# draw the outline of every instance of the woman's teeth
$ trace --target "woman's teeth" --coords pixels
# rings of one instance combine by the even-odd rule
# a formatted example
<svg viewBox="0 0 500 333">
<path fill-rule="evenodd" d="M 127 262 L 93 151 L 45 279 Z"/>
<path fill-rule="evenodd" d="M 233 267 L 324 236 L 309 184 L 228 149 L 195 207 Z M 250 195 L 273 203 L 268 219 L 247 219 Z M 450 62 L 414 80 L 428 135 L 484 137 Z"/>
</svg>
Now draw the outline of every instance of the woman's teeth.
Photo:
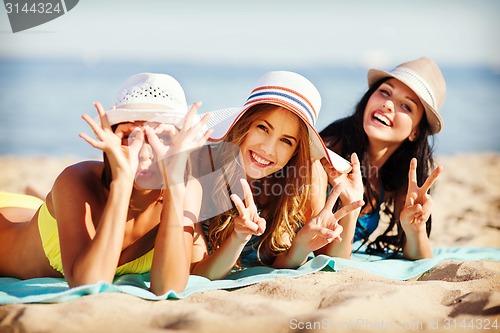
<svg viewBox="0 0 500 333">
<path fill-rule="evenodd" d="M 260 164 L 265 165 L 269 165 L 271 162 L 260 157 L 256 154 L 252 152 L 252 158 Z"/>
<path fill-rule="evenodd" d="M 386 126 L 390 126 L 390 122 L 386 117 L 379 114 L 375 114 L 374 117 L 375 119 Z"/>
</svg>

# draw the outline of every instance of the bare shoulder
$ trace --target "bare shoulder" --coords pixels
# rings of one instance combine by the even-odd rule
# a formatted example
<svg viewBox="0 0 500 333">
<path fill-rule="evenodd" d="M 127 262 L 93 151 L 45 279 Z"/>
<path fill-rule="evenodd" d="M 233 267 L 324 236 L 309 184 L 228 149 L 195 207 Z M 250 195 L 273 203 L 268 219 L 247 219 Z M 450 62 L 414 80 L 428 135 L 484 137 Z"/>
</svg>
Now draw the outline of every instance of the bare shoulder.
<svg viewBox="0 0 500 333">
<path fill-rule="evenodd" d="M 56 179 L 56 183 L 76 182 L 77 184 L 80 181 L 90 180 L 100 175 L 103 169 L 103 163 L 99 161 L 83 161 L 78 163 L 71 165 L 65 168 Z"/>
<path fill-rule="evenodd" d="M 50 193 L 47 198 L 48 203 L 51 207 L 54 200 L 63 198 L 66 202 L 69 198 L 73 201 L 88 201 L 96 198 L 104 191 L 104 187 L 101 183 L 101 175 L 103 168 L 103 163 L 99 161 L 84 161 L 66 167 L 59 175 L 56 179 Z"/>
</svg>

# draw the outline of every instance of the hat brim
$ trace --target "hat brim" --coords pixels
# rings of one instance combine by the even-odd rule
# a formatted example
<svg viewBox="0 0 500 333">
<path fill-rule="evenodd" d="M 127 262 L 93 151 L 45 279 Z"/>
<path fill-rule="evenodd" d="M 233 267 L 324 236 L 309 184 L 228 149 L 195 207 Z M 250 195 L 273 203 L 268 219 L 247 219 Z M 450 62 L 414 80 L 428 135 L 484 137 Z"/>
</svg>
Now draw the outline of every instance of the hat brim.
<svg viewBox="0 0 500 333">
<path fill-rule="evenodd" d="M 342 173 L 348 173 L 352 168 L 350 162 L 341 157 L 341 156 L 326 148 L 318 132 L 309 123 L 307 119 L 304 119 L 301 113 L 295 110 L 294 106 L 280 102 L 280 100 L 270 100 L 268 101 L 261 101 L 254 103 L 247 104 L 244 108 L 228 108 L 212 112 L 213 115 L 206 125 L 213 131 L 208 141 L 214 142 L 218 142 L 224 139 L 232 128 L 245 113 L 247 111 L 252 107 L 259 104 L 270 104 L 285 108 L 295 114 L 305 123 L 308 128 L 309 134 L 309 141 L 312 159 L 317 160 L 325 157 L 329 163 L 338 171 Z"/>
<path fill-rule="evenodd" d="M 426 115 L 428 121 L 431 129 L 431 133 L 434 134 L 438 133 L 442 128 L 443 120 L 437 111 L 420 96 L 418 94 L 412 83 L 401 76 L 394 75 L 394 74 L 386 71 L 375 69 L 370 69 L 368 72 L 368 83 L 369 87 L 370 87 L 377 82 L 382 79 L 388 77 L 397 79 L 403 83 L 415 92 L 423 105 Z"/>
<path fill-rule="evenodd" d="M 324 158 L 339 172 L 344 173 L 349 173 L 352 169 L 351 163 L 336 153 L 326 147 L 318 132 L 310 126 L 308 124 L 309 134 L 310 144 L 311 150 L 311 156 L 313 160 L 316 160 Z"/>
<path fill-rule="evenodd" d="M 174 112 L 165 112 L 165 110 L 146 109 L 148 110 L 136 109 L 114 108 L 106 111 L 107 118 L 111 126 L 116 124 L 125 122 L 144 121 L 152 121 L 165 123 L 181 124 L 186 114 L 182 114 Z"/>
<path fill-rule="evenodd" d="M 137 109 L 113 108 L 105 111 L 108 121 L 111 126 L 121 123 L 140 121 L 168 124 L 172 124 L 180 129 L 183 125 L 186 114 L 174 111 L 170 112 L 165 112 L 165 109 Z M 206 124 L 201 127 L 197 137 L 199 138 L 203 137 L 208 128 Z M 193 125 L 200 121 L 201 117 L 196 113 L 193 118 Z M 99 126 L 101 125 L 99 116 L 93 119 Z"/>
</svg>

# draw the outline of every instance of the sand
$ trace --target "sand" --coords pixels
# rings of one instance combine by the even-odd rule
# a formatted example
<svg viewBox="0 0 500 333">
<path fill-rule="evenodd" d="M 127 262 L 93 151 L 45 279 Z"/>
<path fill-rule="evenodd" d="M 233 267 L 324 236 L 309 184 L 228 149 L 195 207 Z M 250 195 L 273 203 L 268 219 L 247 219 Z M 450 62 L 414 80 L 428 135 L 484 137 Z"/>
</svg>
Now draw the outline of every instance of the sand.
<svg viewBox="0 0 500 333">
<path fill-rule="evenodd" d="M 69 302 L 57 304 L 15 304 L 0 306 L 0 332 L 250 332 L 304 332 L 309 331 L 330 332 L 455 332 L 500 331 L 500 261 L 443 261 L 427 273 L 408 281 L 395 281 L 355 269 L 347 269 L 337 272 L 320 272 L 297 278 L 280 278 L 231 291 L 221 290 L 202 292 L 181 300 L 147 301 L 130 295 L 110 293 L 87 296 Z M 477 153 L 439 157 L 437 162 L 446 167 L 433 192 L 434 204 L 432 242 L 434 247 L 500 246 L 500 153 Z M 0 160 L 0 191 L 23 192 L 28 185 L 40 193 L 46 193 L 57 175 L 65 166 L 80 160 L 76 157 L 59 158 L 35 157 L 24 158 L 3 156 Z"/>
</svg>

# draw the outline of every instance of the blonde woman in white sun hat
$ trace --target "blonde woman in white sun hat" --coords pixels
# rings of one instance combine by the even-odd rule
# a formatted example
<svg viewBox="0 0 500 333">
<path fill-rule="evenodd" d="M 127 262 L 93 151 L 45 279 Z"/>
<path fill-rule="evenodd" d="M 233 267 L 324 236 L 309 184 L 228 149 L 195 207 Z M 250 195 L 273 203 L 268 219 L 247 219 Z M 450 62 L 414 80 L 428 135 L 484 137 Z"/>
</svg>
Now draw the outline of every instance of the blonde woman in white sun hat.
<svg viewBox="0 0 500 333">
<path fill-rule="evenodd" d="M 192 261 L 200 260 L 203 253 L 198 253 L 193 243 L 194 230 L 201 203 L 201 187 L 185 170 L 189 160 L 185 152 L 203 145 L 210 132 L 203 126 L 209 116 L 199 121 L 196 116 L 197 104 L 188 110 L 183 89 L 177 81 L 169 75 L 152 73 L 140 73 L 127 79 L 120 90 L 114 107 L 106 111 L 97 102 L 98 119 L 94 120 L 87 115 L 82 116 L 95 134 L 95 138 L 81 133 L 82 138 L 92 146 L 103 151 L 104 161 L 85 161 L 68 167 L 59 175 L 44 202 L 33 197 L 0 192 L 0 275 L 24 279 L 40 277 L 65 277 L 70 287 L 103 281 L 112 282 L 116 275 L 151 272 L 151 291 L 159 295 L 171 290 L 182 291 L 187 283 Z"/>
<path fill-rule="evenodd" d="M 364 195 L 365 204 L 361 211 L 359 219 L 354 219 L 343 225 L 342 242 L 325 247 L 322 252 L 333 256 L 350 257 L 354 239 L 356 251 L 363 243 L 368 245 L 367 252 L 391 252 L 395 255 L 402 253 L 405 258 L 414 260 L 433 256 L 429 240 L 431 225 L 432 199 L 428 192 L 442 171 L 442 167 L 434 167 L 432 147 L 429 141 L 442 129 L 443 123 L 439 111 L 445 101 L 446 87 L 444 78 L 437 64 L 426 56 L 417 59 L 400 64 L 390 71 L 372 69 L 368 71 L 368 89 L 358 104 L 353 115 L 334 122 L 321 131 L 321 135 L 328 147 L 344 157 L 356 153 L 360 158 L 363 171 Z M 389 223 L 385 225 L 380 224 L 380 235 L 376 238 L 371 236 L 378 227 L 381 216 L 386 216 Z M 331 183 L 336 183 L 335 174 L 330 172 Z"/>
<path fill-rule="evenodd" d="M 213 131 L 209 140 L 222 143 L 211 151 L 204 160 L 211 160 L 212 165 L 219 164 L 226 171 L 213 186 L 214 192 L 209 194 L 217 199 L 240 182 L 243 189 L 241 195 L 231 194 L 234 207 L 203 222 L 211 254 L 193 267 L 193 273 L 213 279 L 221 279 L 235 267 L 245 267 L 263 265 L 279 268 L 296 268 L 305 262 L 310 252 L 336 241 L 341 230 L 338 221 L 361 206 L 362 201 L 351 202 L 336 212 L 331 212 L 342 186 L 335 188 L 325 206 L 324 195 L 322 201 L 313 196 L 313 166 L 321 168 L 320 159 L 328 160 L 337 170 L 350 171 L 350 163 L 327 151 L 314 127 L 321 107 L 321 97 L 315 86 L 304 77 L 294 72 L 274 71 L 266 74 L 260 79 L 242 108 L 223 114 L 215 113 L 209 125 Z M 227 148 L 232 144 L 240 154 L 239 164 Z M 243 175 L 237 172 L 238 167 L 243 167 Z"/>
</svg>

